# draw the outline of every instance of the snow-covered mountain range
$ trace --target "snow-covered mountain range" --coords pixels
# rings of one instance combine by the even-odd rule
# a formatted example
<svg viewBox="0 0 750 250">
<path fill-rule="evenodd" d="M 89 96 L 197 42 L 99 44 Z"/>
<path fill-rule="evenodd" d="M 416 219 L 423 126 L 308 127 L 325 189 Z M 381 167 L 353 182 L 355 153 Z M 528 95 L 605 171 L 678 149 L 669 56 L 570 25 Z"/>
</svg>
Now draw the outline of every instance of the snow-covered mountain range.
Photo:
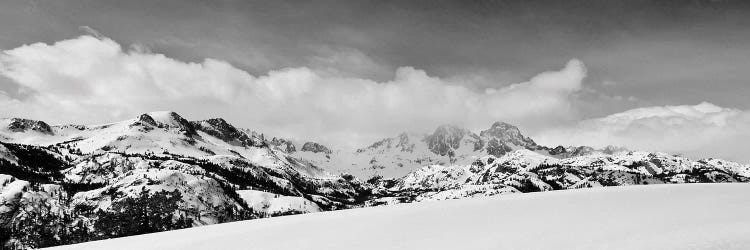
<svg viewBox="0 0 750 250">
<path fill-rule="evenodd" d="M 295 143 L 287 139 L 273 138 L 272 143 L 286 152 L 319 166 L 324 166 L 326 170 L 336 173 L 346 173 L 351 174 L 361 179 L 367 179 L 377 176 L 388 178 L 399 178 L 422 167 L 432 165 L 463 165 L 470 164 L 481 157 L 488 155 L 499 157 L 514 151 L 524 149 L 548 156 L 562 158 L 598 153 L 613 153 L 627 150 L 612 146 L 601 149 L 595 149 L 587 146 L 569 147 L 558 146 L 553 148 L 540 145 L 530 138 L 523 135 L 517 127 L 503 122 L 495 122 L 491 127 L 476 134 L 466 129 L 449 125 L 443 125 L 436 128 L 432 134 L 420 134 L 404 133 L 377 141 L 366 147 L 358 149 L 353 152 L 337 150 L 332 150 L 325 146 L 313 142 Z"/>
<path fill-rule="evenodd" d="M 0 241 L 4 246 L 17 248 L 42 247 L 271 216 L 419 201 L 606 186 L 708 182 L 749 182 L 750 166 L 718 159 L 695 160 L 657 152 L 639 152 L 613 147 L 598 149 L 587 147 L 550 147 L 539 145 L 511 124 L 498 122 L 477 134 L 455 126 L 440 126 L 432 134 L 418 135 L 405 133 L 378 141 L 368 146 L 351 152 L 316 143 L 275 137 L 237 127 L 220 118 L 192 122 L 174 112 L 150 112 L 128 120 L 103 125 L 49 125 L 42 121 L 14 118 L 0 120 Z"/>
</svg>

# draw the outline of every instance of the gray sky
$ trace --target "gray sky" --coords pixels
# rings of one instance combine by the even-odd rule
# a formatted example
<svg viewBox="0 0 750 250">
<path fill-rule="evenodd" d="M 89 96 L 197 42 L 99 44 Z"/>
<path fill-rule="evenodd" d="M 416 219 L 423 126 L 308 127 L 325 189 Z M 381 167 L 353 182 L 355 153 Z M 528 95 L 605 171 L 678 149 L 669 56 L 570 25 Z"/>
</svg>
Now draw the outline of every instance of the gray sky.
<svg viewBox="0 0 750 250">
<path fill-rule="evenodd" d="M 490 120 L 503 119 L 519 125 L 533 135 L 560 138 L 560 134 L 546 136 L 552 131 L 579 129 L 582 123 L 636 108 L 693 105 L 705 102 L 744 114 L 750 107 L 747 73 L 750 54 L 750 1 L 606 0 L 542 1 L 154 1 L 63 0 L 28 1 L 11 0 L 0 2 L 0 49 L 6 52 L 5 72 L 0 79 L 0 89 L 17 108 L 0 109 L 0 115 L 21 115 L 53 122 L 77 122 L 82 116 L 64 113 L 89 108 L 94 115 L 86 116 L 85 122 L 104 122 L 152 109 L 176 110 L 194 119 L 220 115 L 243 126 L 336 143 L 353 139 L 357 144 L 402 130 L 430 129 L 439 123 L 453 123 L 476 129 L 488 127 Z M 25 44 L 42 43 L 52 46 L 56 42 L 96 34 L 121 46 L 120 59 L 137 54 L 162 56 L 183 64 L 204 62 L 205 57 L 229 63 L 233 68 L 257 78 L 288 69 L 310 69 L 314 95 L 299 95 L 295 82 L 281 92 L 281 96 L 298 98 L 298 105 L 287 99 L 276 104 L 277 112 L 268 113 L 239 105 L 263 105 L 239 100 L 227 105 L 213 96 L 168 92 L 175 98 L 163 102 L 135 97 L 144 95 L 133 88 L 118 87 L 121 95 L 131 96 L 145 104 L 136 108 L 119 108 L 114 104 L 97 110 L 100 83 L 82 84 L 91 76 L 60 77 L 53 67 L 42 69 L 38 61 L 21 63 L 6 58 L 31 57 L 36 54 L 28 50 L 8 56 L 9 52 Z M 370 89 L 414 80 L 398 80 L 397 72 L 414 76 L 400 67 L 410 67 L 429 76 L 420 80 L 438 79 L 434 94 L 416 98 L 375 104 L 361 94 Z M 581 83 L 565 85 L 570 89 L 551 91 L 531 79 L 543 72 L 572 70 L 565 64 L 576 59 L 585 64 Z M 473 113 L 450 112 L 421 115 L 431 112 L 429 104 L 444 91 L 455 91 L 449 86 L 461 86 L 468 101 L 445 101 L 474 109 Z M 337 128 L 324 119 L 367 119 L 351 114 L 356 111 L 323 106 L 305 110 L 306 103 L 347 97 L 358 97 L 337 104 L 369 110 L 377 121 L 350 122 Z M 517 114 L 507 107 L 497 108 L 498 99 L 509 100 L 521 99 L 543 104 L 519 111 L 536 112 L 538 116 Z M 260 91 L 246 86 L 205 83 L 194 88 L 228 88 L 250 96 Z M 64 103 L 70 110 L 56 110 L 54 114 L 33 111 L 34 104 L 42 111 L 56 101 Z M 30 74 L 55 82 L 53 86 L 31 82 Z M 404 88 L 396 91 L 406 96 L 420 95 L 421 91 Z M 581 139 L 569 136 L 549 143 L 576 143 Z M 380 120 L 408 119 L 417 116 L 414 123 L 385 122 Z M 387 87 L 373 97 L 394 96 Z M 68 96 L 48 94 L 44 99 L 45 91 L 70 92 Z M 485 94 L 487 88 L 501 90 L 494 96 Z M 513 83 L 525 83 L 532 87 L 510 88 Z M 506 106 L 530 106 L 523 103 L 504 102 Z M 397 104 L 411 111 L 404 113 L 392 107 Z M 238 75 L 233 81 L 256 81 Z M 684 151 L 678 148 L 662 147 L 663 151 Z M 96 75 L 107 80 L 118 79 L 114 73 L 107 77 Z M 706 122 L 687 117 L 687 123 Z M 359 80 L 370 81 L 362 84 L 345 84 Z M 482 112 L 497 113 L 480 119 Z M 294 76 L 305 77 L 304 72 L 295 72 Z M 25 74 L 18 74 L 20 68 L 26 68 Z M 131 58 L 123 61 L 144 62 Z M 48 51 L 47 56 L 61 56 Z M 609 136 L 615 144 L 621 141 Z M 79 41 L 86 46 L 92 41 Z M 155 89 L 165 90 L 157 83 Z"/>
</svg>

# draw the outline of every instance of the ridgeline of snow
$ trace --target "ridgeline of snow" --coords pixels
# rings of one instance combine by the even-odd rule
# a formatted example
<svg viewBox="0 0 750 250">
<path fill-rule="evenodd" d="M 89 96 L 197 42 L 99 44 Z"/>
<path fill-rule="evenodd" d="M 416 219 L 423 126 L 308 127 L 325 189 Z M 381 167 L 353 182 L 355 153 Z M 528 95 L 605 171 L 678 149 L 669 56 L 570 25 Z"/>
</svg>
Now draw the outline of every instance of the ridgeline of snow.
<svg viewBox="0 0 750 250">
<path fill-rule="evenodd" d="M 318 205 L 311 201 L 303 197 L 287 196 L 266 192 L 254 190 L 238 190 L 236 191 L 239 195 L 254 211 L 272 215 L 273 214 L 289 212 L 306 212 L 304 213 L 318 212 L 322 211 Z"/>
<path fill-rule="evenodd" d="M 133 154 L 145 154 L 149 153 L 157 155 L 173 154 L 198 158 L 215 158 L 219 156 L 227 158 L 244 158 L 257 165 L 268 168 L 282 169 L 286 166 L 290 166 L 301 173 L 314 178 L 332 178 L 329 174 L 318 168 L 294 162 L 262 143 L 262 139 L 256 138 L 241 132 L 221 119 L 214 119 L 190 122 L 174 112 L 164 111 L 157 111 L 143 114 L 133 119 L 108 124 L 91 126 L 77 125 L 62 125 L 48 126 L 43 122 L 16 118 L 0 119 L 0 138 L 6 138 L 6 142 L 45 146 L 54 145 L 65 145 L 79 150 L 83 153 L 119 152 Z M 47 128 L 50 133 L 42 133 L 35 130 L 47 131 L 39 128 Z M 232 137 L 221 138 L 228 132 Z"/>
<path fill-rule="evenodd" d="M 530 150 L 520 149 L 506 154 L 500 157 L 489 155 L 481 157 L 469 165 L 453 165 L 449 166 L 433 165 L 420 168 L 393 182 L 380 182 L 381 187 L 391 193 L 389 197 L 381 197 L 369 201 L 368 205 L 380 205 L 418 201 L 438 200 L 497 195 L 506 193 L 533 192 L 611 186 L 689 183 L 747 182 L 750 180 L 750 165 L 746 165 L 713 159 L 694 161 L 681 157 L 667 154 L 631 151 L 609 154 L 599 153 L 562 159 L 553 158 Z"/>
<path fill-rule="evenodd" d="M 482 198 L 417 203 L 281 217 L 201 227 L 153 234 L 64 246 L 55 249 L 320 249 L 549 249 L 750 249 L 750 198 L 750 184 L 690 184 L 686 185 L 667 185 L 616 187 L 499 196 Z"/>
</svg>

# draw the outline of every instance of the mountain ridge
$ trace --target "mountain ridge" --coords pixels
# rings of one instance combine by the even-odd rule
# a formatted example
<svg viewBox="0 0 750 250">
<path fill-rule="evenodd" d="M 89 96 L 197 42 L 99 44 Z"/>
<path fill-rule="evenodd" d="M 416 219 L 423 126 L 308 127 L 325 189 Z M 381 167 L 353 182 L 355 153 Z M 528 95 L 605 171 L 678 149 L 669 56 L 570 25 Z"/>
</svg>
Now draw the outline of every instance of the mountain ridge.
<svg viewBox="0 0 750 250">
<path fill-rule="evenodd" d="M 0 241 L 5 247 L 34 248 L 265 217 L 402 203 L 609 186 L 685 183 L 750 182 L 750 166 L 714 158 L 695 160 L 663 153 L 631 151 L 615 147 L 596 149 L 584 146 L 551 148 L 539 145 L 513 125 L 497 122 L 477 134 L 465 129 L 448 125 L 437 127 L 431 134 L 419 135 L 404 133 L 381 140 L 353 152 L 332 149 L 322 144 L 266 136 L 246 128 L 239 128 L 220 118 L 189 121 L 173 111 L 148 112 L 128 120 L 100 125 L 51 125 L 47 131 L 42 121 L 26 120 L 0 120 L 0 165 L 0 233 L 11 236 Z M 135 216 L 138 211 L 148 211 L 152 226 L 137 225 L 127 228 L 120 226 Z"/>
</svg>

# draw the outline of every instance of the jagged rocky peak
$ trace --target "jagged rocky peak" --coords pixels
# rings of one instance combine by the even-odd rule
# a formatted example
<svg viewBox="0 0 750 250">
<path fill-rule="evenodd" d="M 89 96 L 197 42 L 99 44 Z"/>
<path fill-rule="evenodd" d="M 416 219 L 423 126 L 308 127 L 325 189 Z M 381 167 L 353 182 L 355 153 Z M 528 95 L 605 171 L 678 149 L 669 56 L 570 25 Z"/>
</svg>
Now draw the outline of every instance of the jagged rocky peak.
<svg viewBox="0 0 750 250">
<path fill-rule="evenodd" d="M 242 136 L 245 134 L 240 132 L 237 128 L 233 126 L 221 118 L 214 118 L 200 121 L 194 121 L 190 123 L 197 129 L 205 132 L 211 135 L 224 140 L 231 140 Z"/>
<path fill-rule="evenodd" d="M 548 152 L 552 155 L 559 155 L 567 153 L 567 149 L 561 145 L 549 150 Z"/>
<path fill-rule="evenodd" d="M 5 121 L 7 124 L 7 129 L 12 132 L 22 132 L 33 131 L 41 133 L 50 135 L 54 134 L 51 127 L 46 123 L 42 121 L 20 118 L 10 118 Z"/>
<path fill-rule="evenodd" d="M 151 112 L 140 115 L 137 119 L 139 123 L 161 128 L 173 128 L 185 131 L 186 135 L 192 136 L 193 135 L 197 135 L 195 129 L 191 123 L 175 112 L 169 111 L 154 111 L 156 112 Z"/>
<path fill-rule="evenodd" d="M 293 142 L 289 140 L 281 138 L 278 138 L 274 137 L 268 142 L 272 145 L 286 153 L 290 153 L 289 154 L 293 153 L 297 151 L 296 147 Z"/>
<path fill-rule="evenodd" d="M 537 146 L 536 142 L 535 142 L 530 138 L 523 135 L 518 127 L 504 122 L 496 122 L 488 129 L 480 132 L 480 136 L 486 138 L 495 138 L 505 143 L 509 143 L 528 148 Z"/>
<path fill-rule="evenodd" d="M 473 134 L 469 130 L 462 128 L 450 125 L 441 125 L 430 135 L 426 136 L 424 140 L 427 144 L 429 149 L 434 153 L 443 156 L 447 155 L 453 151 L 461 146 L 461 142 L 465 135 Z"/>
<path fill-rule="evenodd" d="M 238 128 L 232 125 L 222 118 L 212 118 L 206 120 L 190 122 L 195 129 L 220 139 L 226 142 L 234 144 L 240 144 L 246 146 L 262 146 L 264 142 L 262 136 L 255 134 L 251 131 L 238 129 Z"/>
<path fill-rule="evenodd" d="M 331 154 L 332 152 L 330 149 L 318 143 L 314 142 L 307 142 L 305 143 L 304 143 L 301 149 L 301 151 L 306 152 L 320 153 Z"/>
<path fill-rule="evenodd" d="M 203 122 L 223 131 L 237 131 L 237 129 L 222 118 L 213 118 L 205 120 L 199 122 Z"/>
<path fill-rule="evenodd" d="M 142 114 L 137 118 L 137 122 L 141 123 L 142 124 L 154 126 L 159 126 L 159 124 L 148 114 Z"/>
</svg>

